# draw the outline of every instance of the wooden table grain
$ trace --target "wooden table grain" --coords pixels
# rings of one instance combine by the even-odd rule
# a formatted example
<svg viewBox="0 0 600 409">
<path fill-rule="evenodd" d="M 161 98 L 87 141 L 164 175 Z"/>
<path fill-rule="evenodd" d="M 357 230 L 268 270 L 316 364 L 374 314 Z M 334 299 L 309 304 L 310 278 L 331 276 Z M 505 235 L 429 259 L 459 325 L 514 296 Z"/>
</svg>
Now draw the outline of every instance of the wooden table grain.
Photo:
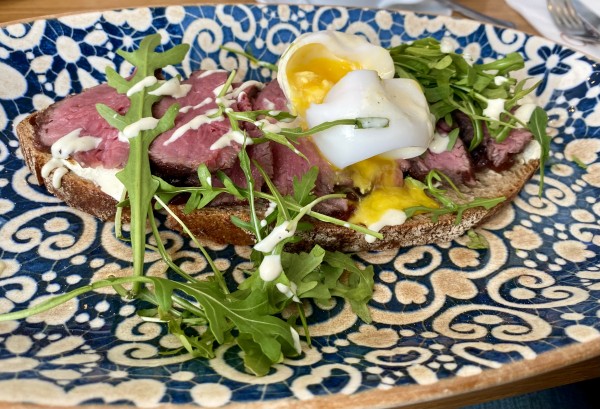
<svg viewBox="0 0 600 409">
<path fill-rule="evenodd" d="M 152 6 L 175 4 L 211 3 L 254 3 L 250 0 L 231 0 L 227 1 L 207 0 L 197 2 L 182 0 L 80 0 L 76 1 L 72 0 L 0 0 L 0 24 L 12 21 L 28 19 L 44 16 L 76 12 L 106 9 L 145 6 Z M 488 15 L 514 22 L 519 30 L 531 33 L 536 33 L 531 25 L 516 12 L 505 4 L 504 0 L 458 0 L 457 2 Z"/>
<path fill-rule="evenodd" d="M 439 408 L 450 409 L 549 388 L 594 378 L 600 378 L 600 357 L 587 355 L 582 344 L 566 350 L 567 358 L 562 361 L 570 361 L 575 363 L 558 369 L 552 363 L 542 360 L 536 364 L 524 362 L 510 365 L 510 368 L 502 368 L 507 374 L 497 376 L 498 382 L 487 382 L 482 378 L 468 389 L 462 385 L 458 390 L 451 384 L 442 384 L 430 389 L 424 388 L 421 402 L 402 407 L 406 409 L 418 409 Z M 15 21 L 28 20 L 39 17 L 87 11 L 129 7 L 170 5 L 171 4 L 191 4 L 193 2 L 182 0 L 18 0 L 0 0 L 0 24 Z M 532 26 L 502 0 L 458 0 L 458 2 L 488 15 L 514 22 L 519 30 L 536 35 Z M 4 405 L 0 402 L 0 408 L 30 407 L 27 405 Z M 394 395 L 386 398 L 388 404 L 394 405 Z M 230 1 L 230 2 L 245 3 L 252 3 L 251 0 Z M 206 0 L 201 3 L 221 3 L 214 0 Z M 489 371 L 490 376 L 494 376 L 494 371 Z M 400 400 L 396 403 L 402 405 Z"/>
</svg>

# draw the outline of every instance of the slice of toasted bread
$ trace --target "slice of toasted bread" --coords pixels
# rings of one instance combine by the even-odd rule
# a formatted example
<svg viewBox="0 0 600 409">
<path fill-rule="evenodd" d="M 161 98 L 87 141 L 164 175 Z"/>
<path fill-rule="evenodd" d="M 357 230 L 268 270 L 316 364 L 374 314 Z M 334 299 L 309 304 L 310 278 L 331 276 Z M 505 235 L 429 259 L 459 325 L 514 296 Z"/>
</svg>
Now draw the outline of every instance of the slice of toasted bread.
<svg viewBox="0 0 600 409">
<path fill-rule="evenodd" d="M 380 250 L 452 240 L 497 213 L 500 208 L 515 197 L 539 166 L 539 160 L 531 160 L 527 162 L 518 161 L 509 169 L 499 173 L 489 170 L 476 173 L 477 183 L 473 186 L 458 186 L 466 199 L 478 198 L 492 198 L 503 196 L 508 200 L 491 209 L 477 208 L 465 210 L 460 224 L 455 223 L 456 217 L 452 215 L 441 216 L 435 224 L 428 215 L 422 214 L 411 218 L 401 225 L 384 227 L 382 231 L 384 238 L 369 244 L 365 239 L 365 235 L 344 227 L 312 219 L 313 230 L 298 233 L 305 240 L 294 248 L 305 249 L 316 243 L 327 249 L 349 252 L 369 250 Z M 45 185 L 48 191 L 71 206 L 104 220 L 114 218 L 117 202 L 91 181 L 82 178 L 70 172 L 63 176 L 60 188 L 55 188 L 51 176 L 44 178 L 42 174 L 42 167 L 53 158 L 48 150 L 41 150 L 36 142 L 36 117 L 40 113 L 34 113 L 19 123 L 16 129 L 25 161 L 40 185 Z M 251 234 L 235 226 L 231 221 L 231 215 L 246 220 L 250 219 L 248 207 L 239 205 L 212 207 L 207 207 L 185 215 L 183 205 L 169 205 L 171 209 L 201 241 L 238 245 L 251 245 L 256 241 Z M 181 231 L 181 227 L 174 218 L 168 216 L 167 227 Z M 266 210 L 259 207 L 259 212 Z"/>
</svg>

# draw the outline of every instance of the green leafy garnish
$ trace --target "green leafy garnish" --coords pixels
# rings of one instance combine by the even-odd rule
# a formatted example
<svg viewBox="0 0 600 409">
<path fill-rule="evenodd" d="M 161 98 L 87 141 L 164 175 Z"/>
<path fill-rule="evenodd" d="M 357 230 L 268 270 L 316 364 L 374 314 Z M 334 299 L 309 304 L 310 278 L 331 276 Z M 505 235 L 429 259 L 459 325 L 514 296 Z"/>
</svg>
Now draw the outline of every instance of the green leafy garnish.
<svg viewBox="0 0 600 409">
<path fill-rule="evenodd" d="M 460 133 L 460 129 L 458 128 L 454 128 L 448 133 L 448 137 L 449 141 L 448 142 L 447 151 L 451 151 L 453 148 L 458 138 Z"/>
<path fill-rule="evenodd" d="M 441 42 L 433 38 L 418 39 L 409 44 L 404 44 L 388 49 L 395 64 L 397 77 L 414 79 L 421 85 L 435 120 L 444 119 L 451 126 L 451 113 L 457 110 L 467 115 L 472 122 L 474 134 L 468 149 L 473 150 L 483 142 L 486 128 L 491 138 L 501 142 L 507 138 L 511 130 L 520 125 L 530 130 L 542 148 L 540 163 L 540 193 L 543 187 L 544 168 L 549 156 L 550 139 L 545 130 L 547 123 L 547 116 L 541 107 L 536 108 L 528 123 L 521 123 L 511 112 L 517 105 L 521 99 L 533 91 L 538 84 L 527 87 L 527 79 L 518 81 L 509 74 L 524 67 L 523 57 L 517 53 L 509 53 L 504 57 L 488 63 L 480 64 L 474 63 L 464 54 L 442 51 Z M 498 118 L 486 114 L 486 109 L 492 100 L 501 100 L 503 107 Z"/>
<path fill-rule="evenodd" d="M 544 181 L 544 170 L 546 162 L 549 158 L 550 144 L 550 138 L 547 133 L 546 130 L 548 119 L 547 113 L 540 107 L 536 107 L 532 114 L 528 124 L 528 126 L 533 135 L 535 140 L 539 143 L 541 148 L 540 163 L 540 177 L 539 194 L 541 197 Z"/>
<path fill-rule="evenodd" d="M 474 230 L 470 229 L 467 233 L 468 240 L 466 246 L 471 249 L 489 249 L 489 243 L 483 235 L 478 233 Z"/>
<path fill-rule="evenodd" d="M 260 67 L 264 67 L 274 72 L 277 72 L 278 68 L 276 64 L 274 64 L 264 61 L 260 60 L 254 56 L 250 50 L 244 51 L 238 50 L 228 47 L 222 45 L 218 48 L 230 52 L 234 54 L 240 55 L 246 58 L 253 63 Z"/>
<path fill-rule="evenodd" d="M 585 170 L 586 169 L 588 168 L 588 165 L 584 163 L 581 159 L 576 156 L 573 155 L 572 158 L 572 163 L 573 161 L 576 165 Z"/>
<path fill-rule="evenodd" d="M 455 224 L 460 224 L 462 220 L 462 216 L 465 211 L 473 208 L 482 207 L 489 210 L 507 199 L 505 197 L 489 198 L 478 198 L 462 203 L 456 201 L 449 196 L 445 190 L 435 185 L 439 182 L 446 182 L 453 190 L 457 196 L 462 197 L 462 194 L 448 176 L 441 172 L 436 170 L 431 170 L 427 175 L 425 179 L 425 184 L 412 179 L 413 183 L 420 184 L 425 189 L 428 194 L 441 204 L 440 208 L 435 208 L 424 206 L 415 206 L 405 209 L 405 213 L 407 217 L 411 217 L 418 213 L 426 213 L 430 215 L 433 222 L 437 222 L 440 216 L 447 214 L 456 214 Z"/>
<path fill-rule="evenodd" d="M 149 146 L 157 136 L 173 127 L 180 106 L 173 104 L 151 129 L 135 131 L 133 137 L 128 137 L 130 146 L 129 158 L 124 169 L 116 175 L 127 191 L 128 204 L 131 214 L 130 233 L 133 256 L 134 275 L 139 276 L 143 275 L 146 237 L 146 222 L 152 211 L 151 200 L 160 185 L 152 175 L 148 153 Z M 154 51 L 160 44 L 160 33 L 146 37 L 141 41 L 139 49 L 131 53 L 120 50 L 116 53 L 138 68 L 130 80 L 121 77 L 111 66 L 107 68 L 108 84 L 122 94 L 126 93 L 137 83 L 147 77 L 154 76 L 156 71 L 168 66 L 180 63 L 189 49 L 189 45 L 183 44 L 174 47 L 167 51 L 160 53 Z M 143 88 L 129 97 L 131 103 L 126 115 L 121 115 L 104 104 L 97 104 L 98 112 L 108 123 L 123 133 L 127 127 L 135 124 L 142 120 L 152 118 L 152 106 L 162 97 L 148 94 L 160 85 Z M 137 282 L 132 291 L 133 297 L 140 288 Z"/>
</svg>

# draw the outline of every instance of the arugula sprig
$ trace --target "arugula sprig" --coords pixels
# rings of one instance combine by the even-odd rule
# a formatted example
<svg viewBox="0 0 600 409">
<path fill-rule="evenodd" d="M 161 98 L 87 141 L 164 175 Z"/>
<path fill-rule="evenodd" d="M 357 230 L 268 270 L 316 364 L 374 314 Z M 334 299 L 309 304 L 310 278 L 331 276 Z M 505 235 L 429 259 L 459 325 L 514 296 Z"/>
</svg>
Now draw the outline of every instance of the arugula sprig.
<svg viewBox="0 0 600 409">
<path fill-rule="evenodd" d="M 146 223 L 151 211 L 151 200 L 159 185 L 151 173 L 148 152 L 150 144 L 160 134 L 172 128 L 179 109 L 177 104 L 172 105 L 158 121 L 154 121 L 152 107 L 161 97 L 148 93 L 160 85 L 156 84 L 149 87 L 145 87 L 129 96 L 131 104 L 128 110 L 123 116 L 104 104 L 97 104 L 97 109 L 101 116 L 112 126 L 124 133 L 133 127 L 132 136 L 128 138 L 130 146 L 129 158 L 125 167 L 116 175 L 127 191 L 127 205 L 130 210 L 130 233 L 133 256 L 134 276 L 142 276 L 144 272 L 144 259 L 146 243 Z M 160 33 L 143 38 L 137 51 L 129 52 L 120 50 L 116 53 L 138 68 L 131 79 L 122 78 L 113 68 L 107 67 L 107 83 L 123 95 L 144 78 L 154 76 L 157 71 L 169 65 L 177 64 L 182 61 L 189 48 L 187 44 L 178 45 L 164 52 L 153 51 L 160 45 Z M 155 126 L 148 127 L 141 125 L 137 131 L 135 125 L 147 120 Z M 139 282 L 135 282 L 131 296 L 135 296 L 140 288 Z"/>
<path fill-rule="evenodd" d="M 232 48 L 221 45 L 219 48 L 226 51 L 230 52 L 234 54 L 242 56 L 246 58 L 251 62 L 255 64 L 259 67 L 263 67 L 268 69 L 273 72 L 277 72 L 278 66 L 274 64 L 261 60 L 254 56 L 250 49 L 246 51 L 237 50 Z"/>
<path fill-rule="evenodd" d="M 463 213 L 470 208 L 482 207 L 488 210 L 506 200 L 506 197 L 488 198 L 475 198 L 469 202 L 460 203 L 451 198 L 447 193 L 448 192 L 435 184 L 442 182 L 446 182 L 460 199 L 464 196 L 448 176 L 441 172 L 436 170 L 431 170 L 427 175 L 425 179 L 425 184 L 413 179 L 412 182 L 419 185 L 442 206 L 435 208 L 424 206 L 415 206 L 405 209 L 406 216 L 410 218 L 416 214 L 421 213 L 426 213 L 430 215 L 433 222 L 437 222 L 440 216 L 447 214 L 456 214 L 455 224 L 461 224 Z"/>
</svg>

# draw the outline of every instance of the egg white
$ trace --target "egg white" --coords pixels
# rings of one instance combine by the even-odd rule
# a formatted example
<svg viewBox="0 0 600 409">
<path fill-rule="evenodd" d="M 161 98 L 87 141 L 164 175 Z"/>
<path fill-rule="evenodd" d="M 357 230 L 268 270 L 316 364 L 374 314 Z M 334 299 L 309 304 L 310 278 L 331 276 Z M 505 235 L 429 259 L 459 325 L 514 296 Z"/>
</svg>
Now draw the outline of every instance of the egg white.
<svg viewBox="0 0 600 409">
<path fill-rule="evenodd" d="M 379 155 L 391 159 L 406 159 L 418 156 L 425 152 L 434 137 L 434 124 L 425 98 L 418 83 L 410 79 L 380 79 L 376 71 L 368 70 L 356 70 L 347 74 L 330 90 L 322 104 L 312 104 L 306 111 L 306 123 L 311 127 L 327 122 L 342 119 L 379 117 L 388 119 L 390 124 L 386 127 L 359 129 L 352 125 L 337 126 L 313 135 L 313 140 L 325 157 L 335 166 L 341 169 L 358 162 Z"/>
</svg>

